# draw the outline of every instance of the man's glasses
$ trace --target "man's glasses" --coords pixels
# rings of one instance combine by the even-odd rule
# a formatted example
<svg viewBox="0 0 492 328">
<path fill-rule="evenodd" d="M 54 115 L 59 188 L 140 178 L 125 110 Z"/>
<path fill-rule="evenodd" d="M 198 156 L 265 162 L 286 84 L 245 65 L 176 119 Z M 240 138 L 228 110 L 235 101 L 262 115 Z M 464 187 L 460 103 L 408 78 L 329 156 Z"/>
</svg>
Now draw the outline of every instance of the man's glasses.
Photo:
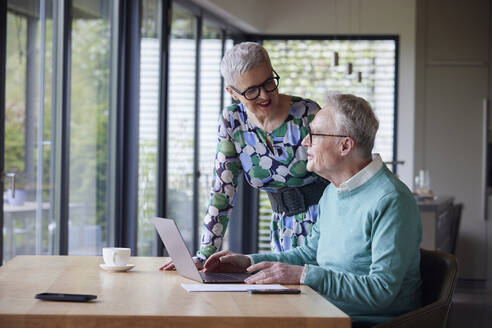
<svg viewBox="0 0 492 328">
<path fill-rule="evenodd" d="M 244 92 L 241 92 L 232 86 L 230 86 L 232 90 L 241 95 L 246 99 L 249 100 L 254 100 L 258 98 L 260 94 L 262 88 L 267 92 L 272 92 L 278 88 L 280 78 L 276 72 L 272 69 L 272 71 L 275 75 L 272 77 L 268 79 L 260 85 L 247 88 Z"/>
<path fill-rule="evenodd" d="M 346 135 L 330 134 L 312 133 L 309 126 L 307 127 L 309 139 L 310 145 L 312 145 L 312 137 L 315 136 L 319 136 L 336 137 L 350 137 Z"/>
</svg>

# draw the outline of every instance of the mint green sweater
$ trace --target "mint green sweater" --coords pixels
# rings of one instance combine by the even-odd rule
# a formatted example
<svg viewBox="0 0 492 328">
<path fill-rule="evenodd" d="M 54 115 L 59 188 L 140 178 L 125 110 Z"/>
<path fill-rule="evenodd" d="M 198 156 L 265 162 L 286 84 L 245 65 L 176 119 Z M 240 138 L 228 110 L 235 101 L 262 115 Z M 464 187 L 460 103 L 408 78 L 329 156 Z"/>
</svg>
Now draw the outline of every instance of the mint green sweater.
<svg viewBox="0 0 492 328">
<path fill-rule="evenodd" d="M 277 261 L 297 265 L 308 265 L 304 282 L 346 313 L 355 321 L 379 323 L 406 312 L 412 311 L 421 305 L 420 253 L 419 246 L 421 239 L 421 223 L 416 201 L 408 188 L 384 166 L 365 183 L 350 191 L 340 192 L 332 185 L 328 186 L 319 202 L 319 218 L 307 240 L 305 245 L 282 253 L 256 254 L 250 256 L 255 263 L 265 261 Z"/>
</svg>

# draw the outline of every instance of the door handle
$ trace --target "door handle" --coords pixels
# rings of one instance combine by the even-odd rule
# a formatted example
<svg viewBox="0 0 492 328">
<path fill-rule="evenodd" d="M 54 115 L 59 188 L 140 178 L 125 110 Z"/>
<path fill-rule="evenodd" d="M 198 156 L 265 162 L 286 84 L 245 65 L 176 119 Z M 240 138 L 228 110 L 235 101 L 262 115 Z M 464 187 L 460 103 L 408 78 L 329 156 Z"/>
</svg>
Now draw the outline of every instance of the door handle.
<svg viewBox="0 0 492 328">
<path fill-rule="evenodd" d="M 405 164 L 405 161 L 401 160 L 396 160 L 394 161 L 386 161 L 383 163 L 387 164 L 396 165 L 401 165 Z"/>
<path fill-rule="evenodd" d="M 483 114 L 482 123 L 482 175 L 483 179 L 482 186 L 483 208 L 483 219 L 487 221 L 488 215 L 488 205 L 487 180 L 491 177 L 488 177 L 488 165 L 492 163 L 488 163 L 488 141 L 489 119 L 489 108 L 488 99 L 484 98 L 482 102 L 482 116 Z"/>
</svg>

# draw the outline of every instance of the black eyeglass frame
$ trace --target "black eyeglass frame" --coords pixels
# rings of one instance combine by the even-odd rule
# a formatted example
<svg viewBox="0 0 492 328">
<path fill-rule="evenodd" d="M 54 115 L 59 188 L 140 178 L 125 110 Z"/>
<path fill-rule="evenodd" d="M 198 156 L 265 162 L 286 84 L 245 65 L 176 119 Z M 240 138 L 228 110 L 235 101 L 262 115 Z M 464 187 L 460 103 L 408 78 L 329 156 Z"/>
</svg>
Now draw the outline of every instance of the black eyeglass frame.
<svg viewBox="0 0 492 328">
<path fill-rule="evenodd" d="M 270 92 L 269 93 L 274 91 L 278 88 L 280 77 L 275 70 L 272 69 L 272 72 L 276 75 L 269 78 L 266 80 L 260 85 L 248 87 L 243 93 L 231 85 L 230 86 L 231 89 L 242 96 L 246 99 L 249 100 L 253 100 L 257 99 L 260 95 L 262 87 L 266 92 Z M 246 93 L 252 89 L 256 89 L 257 93 L 255 97 L 251 98 L 246 97 Z M 275 82 L 275 88 L 269 90 L 264 86 L 268 83 L 273 80 L 277 81 Z"/>
<path fill-rule="evenodd" d="M 342 137 L 340 138 L 351 137 L 347 135 L 330 134 L 314 133 L 312 133 L 310 128 L 309 126 L 307 127 L 309 139 L 309 144 L 312 145 L 312 137 L 314 136 L 318 136 L 335 137 Z"/>
</svg>

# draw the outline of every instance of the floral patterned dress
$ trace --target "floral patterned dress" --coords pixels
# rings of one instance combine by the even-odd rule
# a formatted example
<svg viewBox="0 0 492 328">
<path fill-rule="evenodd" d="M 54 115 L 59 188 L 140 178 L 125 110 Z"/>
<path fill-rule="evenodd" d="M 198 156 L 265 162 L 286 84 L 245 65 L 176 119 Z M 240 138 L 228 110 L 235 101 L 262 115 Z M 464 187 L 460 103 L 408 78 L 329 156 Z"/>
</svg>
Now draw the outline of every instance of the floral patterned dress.
<svg viewBox="0 0 492 328">
<path fill-rule="evenodd" d="M 247 118 L 246 108 L 241 104 L 235 104 L 228 107 L 224 110 L 219 121 L 218 134 L 218 142 L 212 187 L 208 209 L 204 220 L 201 247 L 197 254 L 200 259 L 204 260 L 220 249 L 223 237 L 228 226 L 230 213 L 233 206 L 239 175 L 243 173 L 248 183 L 252 186 L 268 192 L 274 192 L 283 187 L 300 187 L 314 182 L 318 176 L 306 170 L 307 156 L 306 149 L 300 144 L 308 132 L 307 127 L 319 110 L 319 105 L 310 100 L 292 96 L 289 114 L 284 122 L 272 132 L 268 133 L 253 125 Z M 283 213 L 273 213 L 271 224 L 271 245 L 272 251 L 281 252 L 304 244 L 304 239 L 309 235 L 312 225 L 316 222 L 318 215 L 318 205 L 311 205 L 307 211 L 291 216 L 287 216 Z M 267 138 L 268 138 L 273 149 L 268 148 Z"/>
</svg>

